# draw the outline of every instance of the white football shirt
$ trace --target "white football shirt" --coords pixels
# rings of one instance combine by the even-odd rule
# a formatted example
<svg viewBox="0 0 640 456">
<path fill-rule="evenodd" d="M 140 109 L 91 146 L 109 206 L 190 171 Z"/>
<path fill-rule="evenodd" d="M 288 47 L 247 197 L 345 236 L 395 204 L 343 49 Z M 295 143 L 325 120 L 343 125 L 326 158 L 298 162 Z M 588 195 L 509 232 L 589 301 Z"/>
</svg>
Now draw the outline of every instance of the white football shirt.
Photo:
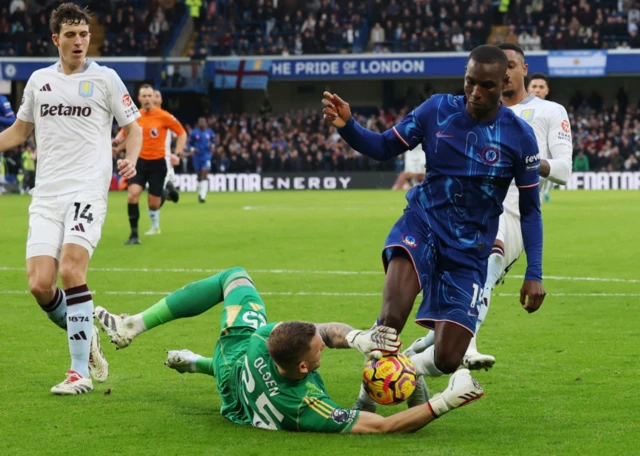
<svg viewBox="0 0 640 456">
<path fill-rule="evenodd" d="M 548 178 L 540 178 L 540 195 L 542 196 L 546 190 L 553 186 L 554 182 L 559 184 L 566 183 L 569 179 L 572 167 L 572 155 L 573 151 L 571 129 L 566 109 L 560 104 L 538 98 L 534 94 L 530 94 L 520 103 L 510 107 L 520 118 L 524 120 L 533 128 L 537 142 L 541 159 L 548 160 L 550 167 L 550 173 Z M 513 181 L 503 204 L 506 211 L 519 216 L 519 192 Z"/>
<path fill-rule="evenodd" d="M 113 170 L 111 144 L 111 129 L 114 116 L 121 127 L 134 121 L 141 115 L 120 78 L 112 69 L 87 61 L 82 71 L 66 76 L 60 68 L 60 63 L 34 72 L 28 80 L 17 117 L 22 121 L 34 124 L 38 155 L 35 186 L 32 192 L 33 196 L 56 196 L 81 191 L 99 191 L 107 194 Z"/>
</svg>

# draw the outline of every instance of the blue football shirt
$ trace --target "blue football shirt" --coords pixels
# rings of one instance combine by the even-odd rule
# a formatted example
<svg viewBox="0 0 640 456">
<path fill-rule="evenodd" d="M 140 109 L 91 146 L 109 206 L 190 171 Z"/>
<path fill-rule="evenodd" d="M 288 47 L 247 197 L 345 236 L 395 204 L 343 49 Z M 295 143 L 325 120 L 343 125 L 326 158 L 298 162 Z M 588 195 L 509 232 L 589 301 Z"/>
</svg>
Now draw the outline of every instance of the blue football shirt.
<svg viewBox="0 0 640 456">
<path fill-rule="evenodd" d="M 521 188 L 538 186 L 539 180 L 539 153 L 533 129 L 503 104 L 495 118 L 487 122 L 477 121 L 467 113 L 464 96 L 434 95 L 409 114 L 397 125 L 383 134 L 387 143 L 399 140 L 407 148 L 412 149 L 421 143 L 426 156 L 427 170 L 424 182 L 407 193 L 409 207 L 420 215 L 445 246 L 464 255 L 470 254 L 477 258 L 487 258 L 497 233 L 502 204 L 512 180 Z"/>
</svg>

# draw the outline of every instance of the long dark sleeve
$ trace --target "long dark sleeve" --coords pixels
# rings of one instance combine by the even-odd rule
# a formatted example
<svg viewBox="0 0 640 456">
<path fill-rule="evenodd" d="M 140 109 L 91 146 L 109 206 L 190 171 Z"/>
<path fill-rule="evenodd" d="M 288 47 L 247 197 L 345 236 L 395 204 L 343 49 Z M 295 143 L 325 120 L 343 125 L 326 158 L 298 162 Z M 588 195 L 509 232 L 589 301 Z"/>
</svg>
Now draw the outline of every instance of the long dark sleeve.
<svg viewBox="0 0 640 456">
<path fill-rule="evenodd" d="M 409 149 L 395 133 L 393 129 L 380 133 L 373 132 L 359 125 L 352 117 L 343 128 L 339 128 L 338 132 L 343 139 L 348 143 L 351 148 L 366 156 L 379 161 L 385 161 L 390 159 L 403 153 Z"/>
</svg>

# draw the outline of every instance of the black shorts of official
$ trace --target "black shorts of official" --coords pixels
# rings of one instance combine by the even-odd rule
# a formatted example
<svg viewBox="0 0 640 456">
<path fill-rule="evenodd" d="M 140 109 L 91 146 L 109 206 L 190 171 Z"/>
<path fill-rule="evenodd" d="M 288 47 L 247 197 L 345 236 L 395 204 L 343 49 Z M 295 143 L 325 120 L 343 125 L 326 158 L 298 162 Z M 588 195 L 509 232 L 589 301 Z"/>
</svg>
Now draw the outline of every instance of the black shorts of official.
<svg viewBox="0 0 640 456">
<path fill-rule="evenodd" d="M 140 185 L 144 189 L 147 183 L 149 184 L 148 193 L 154 196 L 161 197 L 163 193 L 165 179 L 167 172 L 167 166 L 165 158 L 153 160 L 148 160 L 140 158 L 137 163 L 136 170 L 138 174 L 129 180 L 129 185 L 134 184 Z"/>
</svg>

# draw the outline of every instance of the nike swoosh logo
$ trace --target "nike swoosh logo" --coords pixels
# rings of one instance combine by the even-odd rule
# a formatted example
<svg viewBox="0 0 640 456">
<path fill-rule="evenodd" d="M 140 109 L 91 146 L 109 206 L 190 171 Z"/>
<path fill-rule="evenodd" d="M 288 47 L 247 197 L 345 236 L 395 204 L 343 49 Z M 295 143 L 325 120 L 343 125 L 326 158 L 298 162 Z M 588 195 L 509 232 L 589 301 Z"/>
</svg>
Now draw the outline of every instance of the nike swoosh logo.
<svg viewBox="0 0 640 456">
<path fill-rule="evenodd" d="M 452 138 L 455 136 L 451 135 L 442 134 L 441 130 L 436 133 L 436 137 L 439 138 Z"/>
</svg>

